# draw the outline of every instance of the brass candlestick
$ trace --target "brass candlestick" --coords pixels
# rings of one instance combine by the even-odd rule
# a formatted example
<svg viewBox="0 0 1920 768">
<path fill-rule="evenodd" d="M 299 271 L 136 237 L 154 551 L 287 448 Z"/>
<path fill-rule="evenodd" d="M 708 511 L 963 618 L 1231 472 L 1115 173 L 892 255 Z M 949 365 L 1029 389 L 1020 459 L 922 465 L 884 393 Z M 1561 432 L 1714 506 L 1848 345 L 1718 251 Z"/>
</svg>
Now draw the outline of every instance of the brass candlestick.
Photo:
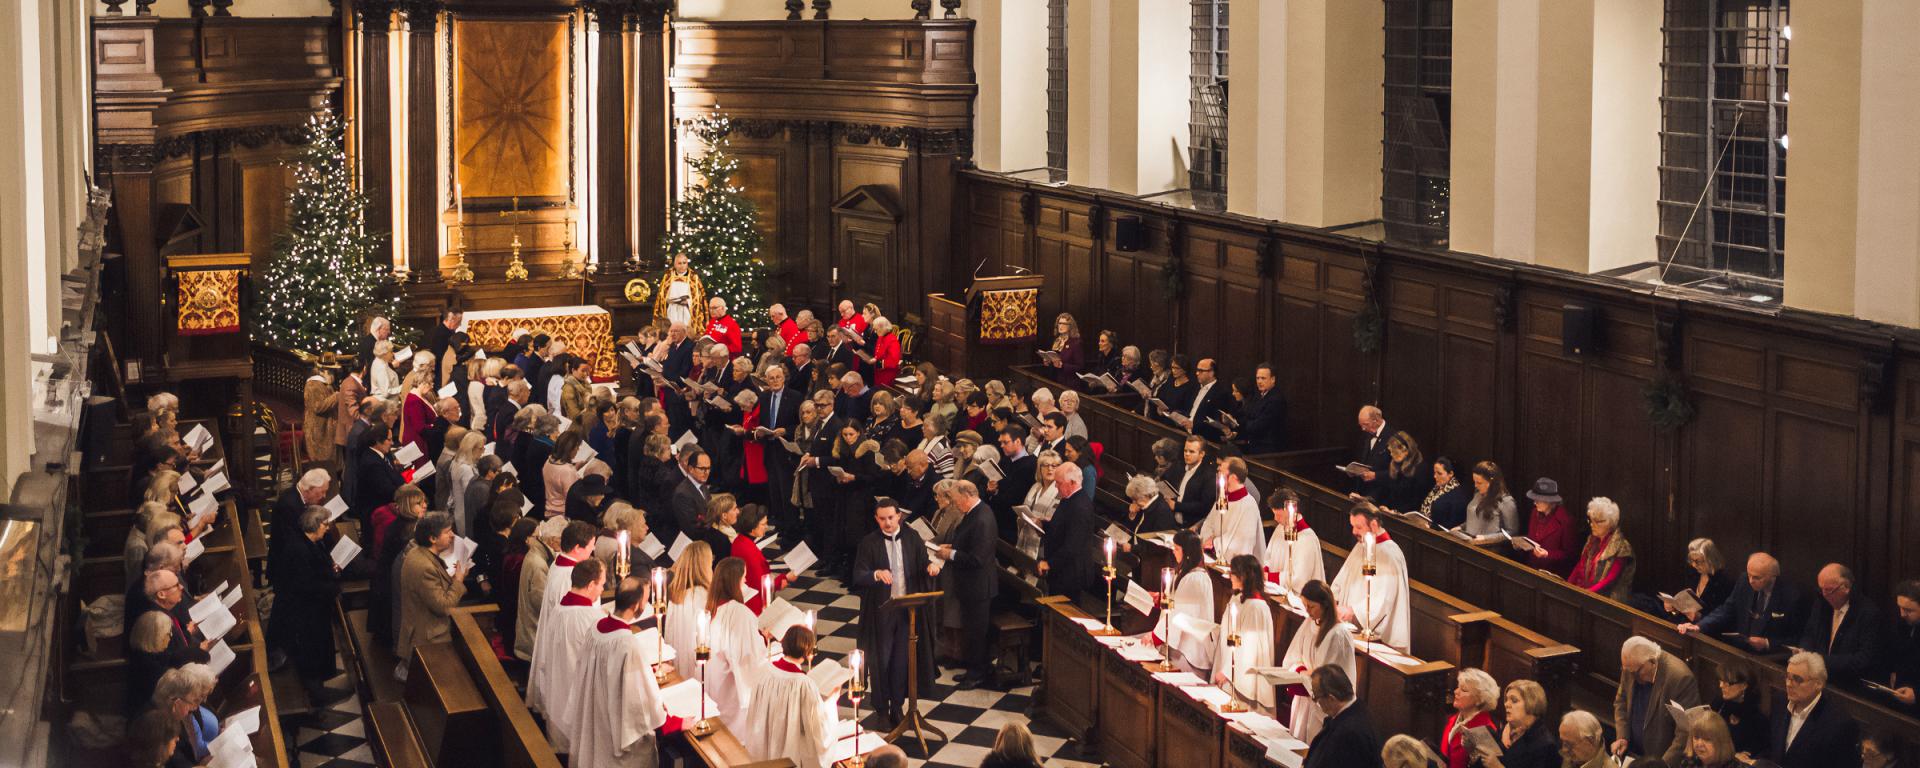
<svg viewBox="0 0 1920 768">
<path fill-rule="evenodd" d="M 1096 635 L 1116 635 L 1120 634 L 1112 622 L 1112 612 L 1114 592 L 1113 584 L 1117 574 L 1116 568 L 1110 561 L 1103 568 L 1103 575 L 1106 582 L 1106 601 L 1105 624 L 1101 629 L 1092 633 Z"/>
<path fill-rule="evenodd" d="M 848 690 L 848 696 L 855 710 L 854 721 L 854 753 L 848 763 L 856 768 L 864 765 L 864 757 L 859 747 L 861 701 L 866 691 L 866 687 L 862 680 L 862 669 L 857 663 L 854 667 L 854 674 L 850 680 Z"/>
<path fill-rule="evenodd" d="M 1363 564 L 1362 571 L 1366 596 L 1365 606 L 1368 620 L 1363 622 L 1359 635 L 1363 643 L 1378 642 L 1381 638 L 1371 625 L 1372 613 L 1371 607 L 1372 601 L 1372 582 L 1377 572 L 1377 568 L 1372 562 Z"/>
<path fill-rule="evenodd" d="M 518 207 L 518 197 L 514 196 L 512 200 L 513 238 L 511 244 L 512 253 L 510 263 L 507 268 L 504 276 L 507 281 L 528 280 L 529 272 L 522 258 L 522 242 L 518 233 L 520 222 Z M 501 212 L 502 217 L 508 216 L 508 212 Z"/>
<path fill-rule="evenodd" d="M 1246 705 L 1238 701 L 1237 683 L 1234 676 L 1234 659 L 1241 642 L 1241 635 L 1235 630 L 1227 635 L 1226 642 L 1228 649 L 1226 669 L 1227 691 L 1230 697 L 1228 702 L 1220 706 L 1219 711 L 1225 713 L 1240 713 L 1248 711 Z"/>
<path fill-rule="evenodd" d="M 701 691 L 700 719 L 688 730 L 698 736 L 706 736 L 712 732 L 712 726 L 707 715 L 706 706 L 706 669 L 711 653 L 710 647 L 703 643 L 696 648 L 696 662 Z"/>
</svg>

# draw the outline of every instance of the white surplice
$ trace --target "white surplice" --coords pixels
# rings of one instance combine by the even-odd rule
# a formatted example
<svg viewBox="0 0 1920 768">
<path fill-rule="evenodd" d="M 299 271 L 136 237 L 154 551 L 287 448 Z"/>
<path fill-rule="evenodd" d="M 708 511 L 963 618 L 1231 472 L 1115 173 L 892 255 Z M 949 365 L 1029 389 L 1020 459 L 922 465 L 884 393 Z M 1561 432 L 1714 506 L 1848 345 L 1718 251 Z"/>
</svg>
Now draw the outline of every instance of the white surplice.
<svg viewBox="0 0 1920 768">
<path fill-rule="evenodd" d="M 1280 582 L 1290 593 L 1297 594 L 1307 583 L 1318 580 L 1324 583 L 1326 579 L 1321 542 L 1311 528 L 1305 528 L 1298 531 L 1294 541 L 1286 541 L 1283 531 L 1277 527 L 1268 543 L 1265 552 L 1264 565 L 1267 571 L 1279 575 Z"/>
<path fill-rule="evenodd" d="M 791 759 L 798 768 L 824 768 L 829 748 L 833 745 L 837 710 L 836 702 L 822 700 L 824 693 L 804 674 L 770 665 L 753 690 L 745 722 L 752 724 L 749 729 L 736 731 L 749 755 L 756 760 Z"/>
<path fill-rule="evenodd" d="M 1261 516 L 1253 496 L 1249 493 L 1227 503 L 1224 507 L 1216 505 L 1204 519 L 1199 535 L 1203 545 L 1211 545 L 1218 560 L 1228 563 L 1237 555 L 1246 554 L 1260 557 L 1263 553 L 1263 546 Z"/>
<path fill-rule="evenodd" d="M 1371 627 L 1389 646 L 1404 651 L 1410 646 L 1410 603 L 1408 597 L 1408 579 L 1405 557 L 1395 541 L 1385 540 L 1376 543 L 1374 557 L 1377 574 L 1370 580 L 1363 577 L 1364 543 L 1356 544 L 1332 584 L 1333 595 L 1340 605 L 1351 609 L 1359 627 Z"/>
<path fill-rule="evenodd" d="M 547 721 L 549 734 L 557 751 L 568 751 L 567 738 L 580 707 L 579 686 L 584 661 L 596 623 L 607 614 L 600 606 L 553 605 L 546 608 L 541 619 L 541 631 L 536 639 L 534 654 L 529 668 L 527 701 L 529 708 L 542 713 Z"/>
<path fill-rule="evenodd" d="M 1352 638 L 1353 626 L 1340 621 L 1321 638 L 1319 625 L 1307 618 L 1298 625 L 1279 666 L 1290 671 L 1304 670 L 1306 674 L 1322 666 L 1330 664 L 1340 667 L 1347 675 L 1349 680 L 1357 680 L 1356 658 Z M 1325 719 L 1325 713 L 1306 696 L 1292 697 L 1289 727 L 1296 738 L 1309 742 L 1320 731 Z"/>
<path fill-rule="evenodd" d="M 1174 660 L 1188 671 L 1205 678 L 1213 668 L 1213 644 L 1210 635 L 1193 633 L 1181 628 L 1168 616 L 1159 627 L 1172 646 Z M 1202 568 L 1196 568 L 1178 579 L 1174 592 L 1172 611 L 1209 622 L 1215 620 L 1212 577 Z"/>
<path fill-rule="evenodd" d="M 743 603 L 730 601 L 716 609 L 709 628 L 710 659 L 705 672 L 706 690 L 717 706 L 720 719 L 737 735 L 759 727 L 744 718 L 755 685 L 770 667 L 767 645 L 759 632 L 757 617 Z"/>
<path fill-rule="evenodd" d="M 557 605 L 563 596 L 572 589 L 571 578 L 574 566 L 563 563 L 564 555 L 557 555 L 548 571 L 540 603 L 540 618 L 544 619 L 545 611 Z"/>
<path fill-rule="evenodd" d="M 571 768 L 653 768 L 659 763 L 654 730 L 665 724 L 667 718 L 643 637 L 628 630 L 624 620 L 608 617 L 597 624 L 591 638 L 576 697 L 583 701 L 569 736 Z"/>
<path fill-rule="evenodd" d="M 1253 672 L 1254 668 L 1272 666 L 1274 638 L 1273 606 L 1263 598 L 1247 600 L 1237 595 L 1229 600 L 1228 609 L 1222 616 L 1222 623 L 1215 631 L 1214 672 L 1222 677 L 1231 674 L 1230 683 L 1233 692 L 1243 700 L 1255 704 L 1264 712 L 1272 712 L 1275 705 L 1275 687 Z M 1228 645 L 1229 635 L 1237 631 L 1240 640 L 1235 648 Z M 1226 624 L 1228 616 L 1234 616 L 1234 627 Z"/>
<path fill-rule="evenodd" d="M 696 674 L 695 663 L 699 616 L 704 613 L 708 597 L 708 588 L 696 586 L 690 589 L 680 602 L 667 604 L 664 629 L 666 643 L 675 650 L 674 668 L 681 672 L 683 677 L 691 677 Z"/>
</svg>

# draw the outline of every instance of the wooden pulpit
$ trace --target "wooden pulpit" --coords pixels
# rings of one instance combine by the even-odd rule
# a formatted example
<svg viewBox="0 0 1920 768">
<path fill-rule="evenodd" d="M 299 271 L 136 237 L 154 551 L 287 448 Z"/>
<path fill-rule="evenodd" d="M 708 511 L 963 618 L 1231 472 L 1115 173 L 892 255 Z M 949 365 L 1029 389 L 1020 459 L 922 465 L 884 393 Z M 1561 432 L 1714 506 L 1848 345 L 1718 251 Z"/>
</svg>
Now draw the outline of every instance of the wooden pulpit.
<svg viewBox="0 0 1920 768">
<path fill-rule="evenodd" d="M 1027 362 L 1040 339 L 1043 328 L 1039 314 L 1039 296 L 1045 277 L 1035 274 L 976 278 L 965 292 L 957 297 L 944 293 L 933 293 L 928 296 L 928 330 L 922 355 L 945 373 L 956 378 L 963 373 L 1002 370 L 1015 364 Z"/>
</svg>

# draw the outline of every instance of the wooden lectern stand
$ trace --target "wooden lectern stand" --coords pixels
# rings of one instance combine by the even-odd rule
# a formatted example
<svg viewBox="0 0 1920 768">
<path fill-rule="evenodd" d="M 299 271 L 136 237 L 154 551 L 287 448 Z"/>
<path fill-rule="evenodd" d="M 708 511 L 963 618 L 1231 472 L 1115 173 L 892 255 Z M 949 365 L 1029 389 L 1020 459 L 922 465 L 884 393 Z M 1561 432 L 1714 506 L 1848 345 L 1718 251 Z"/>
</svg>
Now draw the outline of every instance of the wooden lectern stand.
<svg viewBox="0 0 1920 768">
<path fill-rule="evenodd" d="M 913 733 L 921 746 L 923 760 L 931 757 L 926 738 L 929 732 L 941 741 L 947 741 L 948 737 L 928 721 L 919 710 L 918 694 L 919 674 L 917 669 L 920 647 L 920 628 L 917 613 L 920 608 L 928 606 L 944 594 L 941 590 L 901 595 L 890 599 L 880 607 L 883 613 L 905 609 L 908 629 L 907 660 L 908 700 L 904 706 L 901 722 L 884 738 L 890 744 L 909 732 Z"/>
<path fill-rule="evenodd" d="M 954 379 L 971 372 L 998 371 L 1015 364 L 1031 362 L 1032 352 L 1044 339 L 1051 339 L 1051 324 L 1044 322 L 1039 313 L 1039 293 L 1045 282 L 1041 275 L 1028 275 L 976 278 L 965 293 L 957 297 L 938 292 L 928 296 L 928 330 L 923 356 Z"/>
</svg>

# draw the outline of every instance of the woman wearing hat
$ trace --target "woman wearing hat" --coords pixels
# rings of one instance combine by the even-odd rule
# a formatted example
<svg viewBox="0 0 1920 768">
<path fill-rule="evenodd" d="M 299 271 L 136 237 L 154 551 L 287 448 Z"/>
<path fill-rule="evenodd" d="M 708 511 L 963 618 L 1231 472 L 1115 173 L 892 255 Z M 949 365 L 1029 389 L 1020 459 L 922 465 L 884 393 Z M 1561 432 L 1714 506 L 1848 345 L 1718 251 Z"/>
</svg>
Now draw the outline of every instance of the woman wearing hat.
<svg viewBox="0 0 1920 768">
<path fill-rule="evenodd" d="M 1512 544 L 1529 566 L 1552 573 L 1563 578 L 1567 576 L 1577 555 L 1578 538 L 1574 523 L 1563 505 L 1557 482 L 1551 478 L 1541 477 L 1525 495 L 1532 501 L 1532 510 L 1527 519 L 1527 538 L 1535 545 L 1530 548 L 1517 539 Z"/>
</svg>

